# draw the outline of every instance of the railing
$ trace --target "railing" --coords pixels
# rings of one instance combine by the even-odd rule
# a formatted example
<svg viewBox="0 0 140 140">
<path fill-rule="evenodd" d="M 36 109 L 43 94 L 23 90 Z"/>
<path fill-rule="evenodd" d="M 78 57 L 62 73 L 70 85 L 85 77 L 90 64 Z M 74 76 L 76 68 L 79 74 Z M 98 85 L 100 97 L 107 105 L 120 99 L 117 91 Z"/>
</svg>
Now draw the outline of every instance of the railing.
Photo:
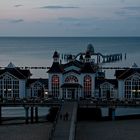
<svg viewBox="0 0 140 140">
<path fill-rule="evenodd" d="M 102 101 L 98 100 L 100 101 L 96 100 L 97 101 L 93 100 L 95 101 L 89 100 L 82 100 L 84 101 L 79 101 L 78 105 L 81 107 L 120 107 L 118 106 L 122 107 L 120 106 L 127 107 L 140 107 L 140 100 L 117 100 L 119 101 L 115 100 L 117 101 L 107 100 Z"/>
<path fill-rule="evenodd" d="M 60 106 L 55 118 L 55 120 L 54 120 L 52 128 L 50 133 L 49 134 L 49 140 L 53 140 L 55 130 L 57 122 L 59 117 L 60 111 L 61 111 L 62 103 L 61 106 Z"/>
</svg>

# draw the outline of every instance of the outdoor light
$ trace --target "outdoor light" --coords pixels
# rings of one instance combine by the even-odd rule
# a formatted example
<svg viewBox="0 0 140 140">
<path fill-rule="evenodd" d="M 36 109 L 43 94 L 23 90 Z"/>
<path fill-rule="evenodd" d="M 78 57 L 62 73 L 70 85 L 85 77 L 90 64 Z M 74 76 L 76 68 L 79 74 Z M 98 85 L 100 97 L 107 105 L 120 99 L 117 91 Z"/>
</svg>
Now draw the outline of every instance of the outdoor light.
<svg viewBox="0 0 140 140">
<path fill-rule="evenodd" d="M 45 95 L 48 95 L 48 91 L 45 91 Z"/>
</svg>

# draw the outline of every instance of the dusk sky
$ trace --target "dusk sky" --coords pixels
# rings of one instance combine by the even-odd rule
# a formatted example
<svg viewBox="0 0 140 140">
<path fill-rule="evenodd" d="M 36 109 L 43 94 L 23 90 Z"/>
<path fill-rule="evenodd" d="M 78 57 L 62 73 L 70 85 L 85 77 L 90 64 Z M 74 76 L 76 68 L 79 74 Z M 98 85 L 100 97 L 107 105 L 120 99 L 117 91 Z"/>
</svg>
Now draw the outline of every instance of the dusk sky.
<svg viewBox="0 0 140 140">
<path fill-rule="evenodd" d="M 0 0 L 0 36 L 140 36 L 140 0 Z"/>
</svg>

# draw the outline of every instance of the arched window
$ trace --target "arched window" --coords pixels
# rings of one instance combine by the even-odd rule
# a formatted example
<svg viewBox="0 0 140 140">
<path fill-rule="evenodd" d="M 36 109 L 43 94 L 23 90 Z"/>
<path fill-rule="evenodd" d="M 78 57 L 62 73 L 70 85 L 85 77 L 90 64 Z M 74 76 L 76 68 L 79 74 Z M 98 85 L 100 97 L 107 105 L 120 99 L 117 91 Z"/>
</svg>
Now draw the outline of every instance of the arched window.
<svg viewBox="0 0 140 140">
<path fill-rule="evenodd" d="M 101 92 L 102 98 L 114 98 L 115 97 L 114 90 L 113 86 L 109 83 L 105 83 L 101 85 Z"/>
<path fill-rule="evenodd" d="M 36 82 L 31 88 L 31 96 L 34 97 L 43 97 L 44 93 L 44 91 L 43 87 L 40 83 Z"/>
<path fill-rule="evenodd" d="M 53 75 L 52 78 L 52 82 L 51 80 L 52 86 L 52 96 L 55 97 L 59 97 L 60 88 L 60 84 L 59 77 L 58 75 Z"/>
<path fill-rule="evenodd" d="M 17 98 L 19 97 L 19 81 L 11 76 L 9 75 L 3 75 L 0 80 L 0 94 L 5 98 L 14 98 L 12 97 Z"/>
<path fill-rule="evenodd" d="M 84 96 L 86 97 L 90 97 L 92 92 L 92 80 L 91 76 L 87 75 L 84 77 Z"/>
<path fill-rule="evenodd" d="M 125 98 L 140 98 L 140 78 L 138 76 L 134 76 L 130 78 L 126 80 L 125 81 Z"/>
<path fill-rule="evenodd" d="M 76 77 L 72 75 L 71 75 L 67 77 L 66 76 L 65 82 L 68 83 L 78 83 L 78 81 L 77 77 Z"/>
</svg>

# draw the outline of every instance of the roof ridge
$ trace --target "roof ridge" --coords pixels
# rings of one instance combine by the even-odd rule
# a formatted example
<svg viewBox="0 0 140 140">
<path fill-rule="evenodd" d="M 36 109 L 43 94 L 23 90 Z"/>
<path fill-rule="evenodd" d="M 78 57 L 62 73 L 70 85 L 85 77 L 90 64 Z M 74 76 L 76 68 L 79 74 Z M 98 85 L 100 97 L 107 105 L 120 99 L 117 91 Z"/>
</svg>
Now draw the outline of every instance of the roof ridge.
<svg viewBox="0 0 140 140">
<path fill-rule="evenodd" d="M 23 74 L 18 70 L 17 69 L 16 67 L 12 68 L 15 69 L 17 71 L 26 79 L 25 75 Z"/>
<path fill-rule="evenodd" d="M 130 67 L 129 69 L 125 71 L 119 76 L 117 77 L 119 78 L 125 74 L 127 73 L 125 72 L 127 72 L 132 69 Z"/>
</svg>

